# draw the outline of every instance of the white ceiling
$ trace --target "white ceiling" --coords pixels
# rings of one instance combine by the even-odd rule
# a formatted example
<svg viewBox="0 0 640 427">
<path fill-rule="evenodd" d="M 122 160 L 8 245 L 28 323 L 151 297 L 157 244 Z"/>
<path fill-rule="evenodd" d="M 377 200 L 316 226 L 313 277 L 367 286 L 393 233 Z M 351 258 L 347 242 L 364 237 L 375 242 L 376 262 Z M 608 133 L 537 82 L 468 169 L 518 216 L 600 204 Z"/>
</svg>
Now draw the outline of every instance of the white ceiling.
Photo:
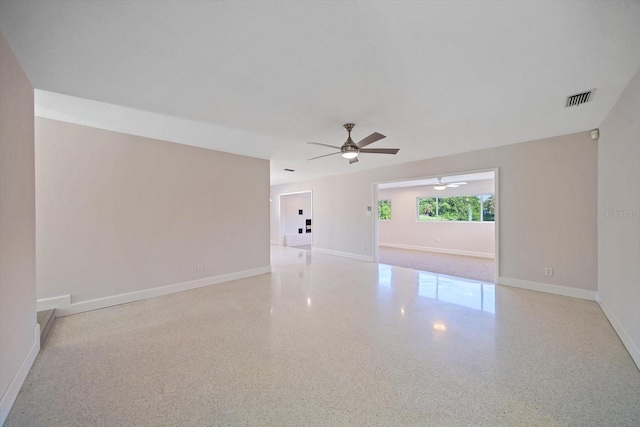
<svg viewBox="0 0 640 427">
<path fill-rule="evenodd" d="M 352 171 L 598 128 L 640 66 L 640 1 L 315 2 L 109 1 L 0 1 L 0 27 L 35 88 L 127 107 L 179 118 L 180 127 L 199 126 L 212 132 L 198 144 L 189 139 L 190 131 L 177 132 L 174 141 L 271 159 L 272 184 Z M 398 156 L 365 155 L 353 166 L 337 155 L 309 162 L 305 159 L 328 153 L 331 149 L 305 144 L 310 140 L 339 146 L 347 138 L 342 123 L 356 122 L 353 136 L 356 141 L 377 130 L 388 137 L 370 148 L 399 147 Z M 564 108 L 565 96 L 596 88 L 594 100 L 580 107 Z M 283 167 L 295 169 L 295 173 L 282 172 Z"/>
<path fill-rule="evenodd" d="M 412 180 L 397 181 L 378 184 L 378 189 L 386 189 L 406 187 L 425 186 L 432 186 L 438 184 L 438 179 L 441 178 L 442 183 L 445 184 L 459 182 L 469 182 L 485 180 L 494 180 L 494 172 L 479 172 L 475 173 L 458 175 L 450 175 L 438 177 Z"/>
</svg>

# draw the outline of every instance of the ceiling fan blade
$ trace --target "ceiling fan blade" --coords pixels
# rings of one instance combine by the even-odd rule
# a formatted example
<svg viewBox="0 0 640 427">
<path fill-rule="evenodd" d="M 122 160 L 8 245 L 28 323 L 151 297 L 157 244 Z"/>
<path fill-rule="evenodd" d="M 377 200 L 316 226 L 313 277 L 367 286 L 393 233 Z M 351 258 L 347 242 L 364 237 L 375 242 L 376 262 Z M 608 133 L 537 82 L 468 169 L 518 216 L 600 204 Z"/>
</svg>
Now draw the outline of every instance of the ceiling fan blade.
<svg viewBox="0 0 640 427">
<path fill-rule="evenodd" d="M 359 161 L 357 157 L 354 157 L 356 158 L 349 159 L 349 164 L 351 164 L 355 163 Z"/>
<path fill-rule="evenodd" d="M 456 183 L 452 183 L 446 184 L 447 187 L 451 187 L 454 188 L 458 187 L 462 185 L 466 185 L 468 183 L 466 182 L 454 182 Z"/>
<path fill-rule="evenodd" d="M 340 152 L 334 152 L 336 153 L 332 153 L 324 155 L 319 156 L 312 158 L 306 160 L 309 160 L 307 161 L 312 160 L 324 157 L 331 156 L 336 154 L 340 154 Z"/>
<path fill-rule="evenodd" d="M 316 145 L 328 147 L 340 150 L 341 148 L 342 147 L 336 146 L 334 146 L 326 144 L 314 142 L 307 142 L 307 144 L 311 144 Z"/>
<path fill-rule="evenodd" d="M 375 132 L 360 141 L 356 144 L 359 148 L 362 148 L 370 144 L 382 139 L 386 137 L 386 136 L 381 134 L 377 132 Z"/>
<path fill-rule="evenodd" d="M 379 149 L 360 149 L 359 152 L 362 153 L 368 153 L 387 154 L 394 154 L 394 155 L 400 150 L 396 148 L 381 148 Z"/>
</svg>

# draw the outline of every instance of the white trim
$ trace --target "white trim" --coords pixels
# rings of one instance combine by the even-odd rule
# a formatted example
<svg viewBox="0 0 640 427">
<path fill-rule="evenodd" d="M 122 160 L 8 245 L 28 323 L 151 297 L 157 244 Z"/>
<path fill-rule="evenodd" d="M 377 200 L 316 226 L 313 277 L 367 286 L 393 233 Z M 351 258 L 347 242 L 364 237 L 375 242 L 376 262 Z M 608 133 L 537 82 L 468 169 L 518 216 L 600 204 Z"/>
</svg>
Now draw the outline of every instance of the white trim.
<svg viewBox="0 0 640 427">
<path fill-rule="evenodd" d="M 558 295 L 571 297 L 594 301 L 596 302 L 597 292 L 588 290 L 563 286 L 543 283 L 505 277 L 499 277 L 497 283 L 502 285 L 549 293 Z"/>
<path fill-rule="evenodd" d="M 602 298 L 598 292 L 597 297 L 597 301 L 602 310 L 624 345 L 637 366 L 640 370 L 640 349 L 632 339 L 618 320 L 610 308 Z"/>
<path fill-rule="evenodd" d="M 279 196 L 285 196 L 301 194 L 308 193 L 312 193 L 312 190 L 303 190 L 299 191 L 289 192 L 283 193 L 279 193 Z"/>
<path fill-rule="evenodd" d="M 67 294 L 69 295 L 64 295 L 60 296 L 41 299 L 37 299 L 37 312 L 44 311 L 69 306 L 71 303 L 71 295 Z"/>
<path fill-rule="evenodd" d="M 439 253 L 448 254 L 459 255 L 484 258 L 495 259 L 495 254 L 489 253 L 479 252 L 460 250 L 439 248 L 418 246 L 400 244 L 386 243 L 380 242 L 379 246 L 420 251 Z"/>
<path fill-rule="evenodd" d="M 493 168 L 494 176 L 494 232 L 495 232 L 494 239 L 495 264 L 494 273 L 494 283 L 497 283 L 499 278 L 500 272 L 500 230 L 502 222 L 500 211 L 501 202 L 500 183 L 500 169 L 496 167 Z"/>
<path fill-rule="evenodd" d="M 280 242 L 275 240 L 270 240 L 270 244 L 273 245 L 275 245 L 280 246 Z"/>
<path fill-rule="evenodd" d="M 372 232 L 371 236 L 372 240 L 372 247 L 373 251 L 372 260 L 374 262 L 379 262 L 379 197 L 379 184 L 375 182 L 372 185 L 372 217 L 371 215 L 372 223 Z"/>
<path fill-rule="evenodd" d="M 312 247 L 312 252 L 316 252 L 331 255 L 359 260 L 373 262 L 373 256 L 367 255 L 362 255 L 353 253 L 337 251 L 322 248 Z"/>
<path fill-rule="evenodd" d="M 26 378 L 40 350 L 40 325 L 35 324 L 34 330 L 33 343 L 31 348 L 17 372 L 0 400 L 0 427 L 4 424 Z"/>
<path fill-rule="evenodd" d="M 295 234 L 288 234 L 284 236 L 284 246 L 291 246 L 312 245 L 312 233 L 297 233 Z"/>
<path fill-rule="evenodd" d="M 56 317 L 60 317 L 104 308 L 160 296 L 203 287 L 234 280 L 246 278 L 271 272 L 271 266 L 258 268 L 216 276 L 175 284 L 105 297 L 74 303 L 66 307 L 56 309 Z"/>
</svg>

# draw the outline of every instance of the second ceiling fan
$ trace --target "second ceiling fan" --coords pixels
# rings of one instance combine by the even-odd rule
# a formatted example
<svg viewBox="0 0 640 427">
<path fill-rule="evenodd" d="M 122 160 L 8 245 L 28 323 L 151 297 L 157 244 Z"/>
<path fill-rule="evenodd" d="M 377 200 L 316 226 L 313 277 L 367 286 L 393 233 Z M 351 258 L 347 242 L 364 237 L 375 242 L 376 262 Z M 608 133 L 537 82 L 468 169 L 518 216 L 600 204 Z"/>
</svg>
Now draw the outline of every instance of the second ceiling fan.
<svg viewBox="0 0 640 427">
<path fill-rule="evenodd" d="M 343 124 L 348 133 L 348 138 L 342 146 L 334 146 L 326 144 L 313 142 L 307 142 L 311 144 L 338 149 L 339 151 L 332 153 L 308 159 L 308 160 L 312 160 L 337 154 L 341 154 L 345 158 L 349 160 L 349 165 L 358 162 L 358 156 L 360 153 L 383 154 L 390 154 L 394 155 L 400 150 L 396 148 L 381 148 L 377 149 L 363 148 L 381 139 L 385 138 L 385 135 L 375 132 L 357 143 L 354 142 L 351 137 L 351 131 L 356 125 L 352 123 Z"/>
<path fill-rule="evenodd" d="M 442 178 L 438 178 L 438 183 L 432 187 L 434 188 L 434 189 L 439 191 L 444 190 L 447 188 L 456 188 L 467 184 L 467 182 L 460 182 L 444 183 L 442 182 Z"/>
</svg>

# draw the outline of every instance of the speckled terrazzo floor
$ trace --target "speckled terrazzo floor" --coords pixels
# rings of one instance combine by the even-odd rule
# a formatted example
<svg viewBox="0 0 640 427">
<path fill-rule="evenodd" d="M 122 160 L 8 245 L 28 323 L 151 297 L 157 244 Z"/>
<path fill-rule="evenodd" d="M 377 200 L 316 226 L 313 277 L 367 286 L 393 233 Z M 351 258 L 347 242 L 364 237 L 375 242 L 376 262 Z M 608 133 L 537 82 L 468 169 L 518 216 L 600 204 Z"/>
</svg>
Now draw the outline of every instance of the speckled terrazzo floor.
<svg viewBox="0 0 640 427">
<path fill-rule="evenodd" d="M 7 420 L 6 426 L 207 426 L 211 425 L 306 426 L 382 425 L 387 426 L 557 426 L 640 426 L 640 373 L 595 302 L 455 279 L 416 271 L 274 246 L 272 252 L 273 273 L 144 301 L 58 319 Z"/>
<path fill-rule="evenodd" d="M 495 260 L 493 259 L 447 254 L 379 246 L 379 262 L 392 265 L 437 273 L 491 283 L 495 282 Z"/>
</svg>

